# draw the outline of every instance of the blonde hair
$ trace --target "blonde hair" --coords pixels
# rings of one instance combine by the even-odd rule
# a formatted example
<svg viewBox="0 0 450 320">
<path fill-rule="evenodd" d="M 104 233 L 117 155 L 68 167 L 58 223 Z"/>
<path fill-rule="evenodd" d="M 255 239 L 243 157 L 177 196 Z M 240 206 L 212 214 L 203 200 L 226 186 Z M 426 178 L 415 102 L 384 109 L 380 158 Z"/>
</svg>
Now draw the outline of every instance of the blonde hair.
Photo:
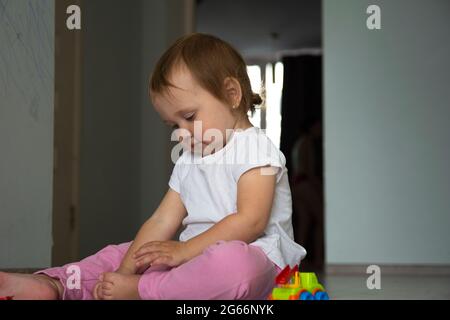
<svg viewBox="0 0 450 320">
<path fill-rule="evenodd" d="M 241 86 L 242 96 L 240 103 L 235 109 L 245 114 L 250 110 L 252 114 L 255 110 L 255 106 L 262 104 L 263 101 L 260 95 L 252 91 L 245 61 L 235 48 L 226 42 L 214 36 L 201 33 L 193 33 L 184 36 L 175 41 L 164 53 L 157 63 L 151 76 L 149 87 L 149 96 L 153 93 L 162 94 L 167 92 L 170 87 L 175 87 L 168 79 L 174 67 L 184 64 L 201 87 L 206 90 L 222 102 L 229 103 L 224 86 L 224 80 L 228 77 L 235 78 Z"/>
</svg>

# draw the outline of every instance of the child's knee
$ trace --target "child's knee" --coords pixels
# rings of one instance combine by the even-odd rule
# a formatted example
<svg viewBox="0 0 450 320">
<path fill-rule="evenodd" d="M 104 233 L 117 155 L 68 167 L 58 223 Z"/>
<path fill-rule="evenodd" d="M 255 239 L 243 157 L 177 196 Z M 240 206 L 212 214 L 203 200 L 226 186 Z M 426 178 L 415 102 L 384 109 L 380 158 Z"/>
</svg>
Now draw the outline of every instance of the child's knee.
<svg viewBox="0 0 450 320">
<path fill-rule="evenodd" d="M 242 275 L 246 275 L 258 272 L 258 268 L 262 267 L 265 261 L 261 261 L 261 256 L 256 253 L 254 248 L 252 248 L 246 243 L 242 241 L 235 240 L 231 241 L 220 241 L 210 247 L 208 253 L 213 260 L 220 266 L 226 266 L 227 272 L 237 272 Z"/>
<path fill-rule="evenodd" d="M 233 292 L 233 299 L 262 299 L 267 296 L 276 275 L 274 264 L 269 260 L 261 250 L 242 241 L 221 241 L 212 246 L 208 253 L 211 260 L 213 269 L 221 273 L 226 275 L 227 280 L 230 285 L 230 292 Z M 240 285 L 236 286 L 237 282 Z"/>
</svg>

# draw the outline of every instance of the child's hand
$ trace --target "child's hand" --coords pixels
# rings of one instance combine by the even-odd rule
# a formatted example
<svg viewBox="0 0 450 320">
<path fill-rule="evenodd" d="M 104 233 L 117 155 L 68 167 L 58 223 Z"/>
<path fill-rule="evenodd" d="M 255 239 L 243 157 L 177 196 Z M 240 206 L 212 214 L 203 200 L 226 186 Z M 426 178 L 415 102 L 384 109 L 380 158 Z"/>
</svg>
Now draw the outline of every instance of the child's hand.
<svg viewBox="0 0 450 320">
<path fill-rule="evenodd" d="M 150 266 L 161 265 L 165 265 L 173 267 L 179 266 L 188 260 L 186 252 L 186 245 L 184 242 L 174 241 L 153 241 L 145 244 L 138 249 L 133 256 L 136 260 L 136 267 L 139 269 L 147 268 Z"/>
</svg>

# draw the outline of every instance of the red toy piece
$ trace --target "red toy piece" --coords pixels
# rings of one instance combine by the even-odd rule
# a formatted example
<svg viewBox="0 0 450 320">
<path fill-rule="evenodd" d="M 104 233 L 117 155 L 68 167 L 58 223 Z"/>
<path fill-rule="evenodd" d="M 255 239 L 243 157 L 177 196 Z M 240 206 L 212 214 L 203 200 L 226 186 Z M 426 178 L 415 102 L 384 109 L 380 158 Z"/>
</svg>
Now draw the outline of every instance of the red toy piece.
<svg viewBox="0 0 450 320">
<path fill-rule="evenodd" d="M 0 297 L 0 300 L 13 300 L 13 296 L 6 296 L 4 297 Z"/>
<path fill-rule="evenodd" d="M 290 279 L 293 277 L 298 270 L 298 265 L 295 265 L 295 267 L 291 269 L 289 265 L 287 265 L 280 273 L 276 278 L 276 284 L 288 284 Z"/>
</svg>

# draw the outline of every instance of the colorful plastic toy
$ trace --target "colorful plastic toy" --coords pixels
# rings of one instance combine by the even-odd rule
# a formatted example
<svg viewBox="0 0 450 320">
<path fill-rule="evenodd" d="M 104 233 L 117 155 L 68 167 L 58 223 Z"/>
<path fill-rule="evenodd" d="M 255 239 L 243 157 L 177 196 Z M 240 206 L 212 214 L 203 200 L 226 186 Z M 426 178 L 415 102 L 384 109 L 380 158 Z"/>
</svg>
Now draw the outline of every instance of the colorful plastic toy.
<svg viewBox="0 0 450 320">
<path fill-rule="evenodd" d="M 329 300 L 329 296 L 322 285 L 318 281 L 315 273 L 302 273 L 298 271 L 298 265 L 291 269 L 288 264 L 278 275 L 275 280 L 276 284 L 268 298 L 270 300 Z"/>
</svg>

